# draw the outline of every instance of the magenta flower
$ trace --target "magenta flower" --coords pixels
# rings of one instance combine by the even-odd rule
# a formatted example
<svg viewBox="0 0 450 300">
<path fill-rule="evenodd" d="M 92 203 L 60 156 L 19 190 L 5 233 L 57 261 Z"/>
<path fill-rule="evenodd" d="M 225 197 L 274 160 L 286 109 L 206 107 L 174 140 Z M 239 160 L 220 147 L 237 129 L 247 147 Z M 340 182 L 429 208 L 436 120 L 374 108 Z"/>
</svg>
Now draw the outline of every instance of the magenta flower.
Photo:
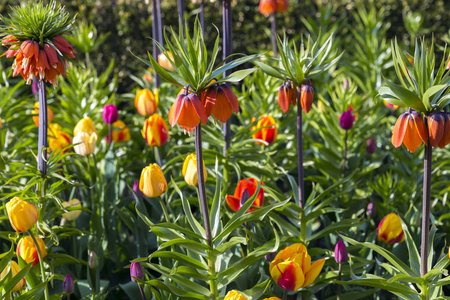
<svg viewBox="0 0 450 300">
<path fill-rule="evenodd" d="M 131 281 L 136 282 L 136 278 L 143 280 L 145 276 L 143 271 L 142 266 L 140 262 L 134 262 L 136 263 L 131 263 L 130 270 Z"/>
<path fill-rule="evenodd" d="M 372 154 L 375 153 L 376 149 L 375 139 L 371 138 L 366 141 L 367 146 L 366 147 L 366 151 L 368 154 Z"/>
<path fill-rule="evenodd" d="M 352 114 L 352 110 L 350 109 L 344 112 L 343 112 L 340 118 L 340 125 L 342 129 L 347 130 L 351 129 L 355 120 L 355 116 L 353 115 Z"/>
<path fill-rule="evenodd" d="M 335 259 L 337 263 L 344 263 L 348 261 L 349 259 L 347 249 L 343 241 L 338 241 L 338 242 L 335 247 Z"/>
<path fill-rule="evenodd" d="M 118 119 L 118 111 L 116 106 L 112 104 L 108 105 L 106 105 L 104 106 L 103 115 L 103 119 L 105 123 L 110 124 L 111 124 L 117 121 Z"/>
</svg>

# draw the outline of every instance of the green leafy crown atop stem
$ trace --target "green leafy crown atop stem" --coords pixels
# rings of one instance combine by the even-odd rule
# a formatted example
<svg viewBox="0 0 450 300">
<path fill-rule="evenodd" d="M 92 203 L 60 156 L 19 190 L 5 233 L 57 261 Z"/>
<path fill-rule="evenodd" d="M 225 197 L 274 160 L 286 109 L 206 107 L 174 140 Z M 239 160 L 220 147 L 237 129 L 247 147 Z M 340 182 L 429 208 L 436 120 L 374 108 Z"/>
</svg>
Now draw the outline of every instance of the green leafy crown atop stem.
<svg viewBox="0 0 450 300">
<path fill-rule="evenodd" d="M 0 26 L 0 35 L 14 35 L 19 41 L 30 40 L 38 42 L 42 45 L 43 43 L 52 39 L 53 37 L 58 36 L 71 31 L 71 27 L 75 20 L 75 16 L 70 17 L 63 6 L 53 1 L 45 6 L 41 0 L 37 3 L 30 3 L 20 6 L 11 7 L 11 12 L 8 17 L 0 16 L 0 20 L 5 24 Z"/>
<path fill-rule="evenodd" d="M 446 63 L 450 58 L 450 54 L 445 57 L 445 54 L 438 68 L 435 68 L 434 40 L 432 40 L 430 47 L 426 47 L 425 39 L 421 38 L 420 42 L 416 39 L 414 56 L 412 62 L 409 61 L 399 46 L 396 39 L 392 42 L 391 46 L 394 66 L 400 85 L 396 84 L 389 80 L 385 79 L 386 85 L 379 89 L 379 95 L 385 100 L 393 105 L 410 107 L 417 111 L 428 115 L 436 110 L 442 110 L 450 101 L 450 72 L 446 72 Z M 446 53 L 446 45 L 443 53 Z"/>
</svg>

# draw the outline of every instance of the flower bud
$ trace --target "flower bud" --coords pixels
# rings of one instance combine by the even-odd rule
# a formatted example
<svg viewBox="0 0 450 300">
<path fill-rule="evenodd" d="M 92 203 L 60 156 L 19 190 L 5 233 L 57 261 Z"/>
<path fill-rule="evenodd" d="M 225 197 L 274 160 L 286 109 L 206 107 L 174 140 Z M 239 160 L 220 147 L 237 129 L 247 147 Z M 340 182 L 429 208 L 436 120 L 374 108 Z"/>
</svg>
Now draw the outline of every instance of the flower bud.
<svg viewBox="0 0 450 300">
<path fill-rule="evenodd" d="M 33 109 L 31 112 L 33 116 L 32 117 L 33 121 L 38 128 L 39 126 L 39 102 L 36 102 L 33 107 Z M 47 107 L 47 122 L 50 123 L 53 121 L 54 115 L 53 111 L 52 110 L 48 105 Z"/>
<path fill-rule="evenodd" d="M 272 297 L 268 298 L 264 298 L 263 300 L 282 300 L 280 298 L 276 297 Z"/>
<path fill-rule="evenodd" d="M 69 295 L 73 293 L 74 291 L 74 284 L 73 279 L 72 279 L 70 274 L 67 274 L 65 278 L 63 284 L 63 290 L 65 294 Z"/>
<path fill-rule="evenodd" d="M 130 268 L 130 272 L 131 280 L 136 283 L 136 279 L 135 278 L 142 280 L 145 278 L 145 275 L 143 271 L 142 266 L 140 262 L 132 262 Z"/>
<path fill-rule="evenodd" d="M 98 267 L 99 263 L 97 255 L 95 251 L 91 250 L 89 256 L 89 261 L 88 263 L 90 268 L 92 269 L 96 269 Z"/>
<path fill-rule="evenodd" d="M 260 128 L 262 128 L 261 129 L 255 132 L 252 136 L 253 139 L 259 139 L 264 141 L 268 143 L 269 145 L 273 143 L 276 139 L 278 130 L 277 131 L 277 126 L 275 121 L 273 117 L 269 115 L 265 116 L 261 115 L 259 120 L 256 125 L 250 129 L 254 131 Z M 256 144 L 260 145 L 264 144 L 260 142 L 256 142 Z M 254 118 L 251 120 L 254 121 Z"/>
<path fill-rule="evenodd" d="M 193 186 L 197 186 L 198 184 L 197 162 L 197 159 L 196 154 L 191 153 L 187 156 L 183 164 L 182 170 L 182 174 L 187 184 Z M 205 165 L 203 160 L 204 181 L 205 179 L 205 183 L 207 178 L 207 173 Z"/>
<path fill-rule="evenodd" d="M 19 242 L 17 246 L 16 252 L 18 257 L 20 256 L 27 264 L 33 262 L 33 266 L 39 263 L 39 259 L 38 252 L 32 239 L 31 236 L 24 236 Z M 45 258 L 47 255 L 46 247 L 44 242 L 42 238 L 38 237 L 37 238 L 36 237 L 38 245 L 43 258 Z"/>
<path fill-rule="evenodd" d="M 345 130 L 348 130 L 352 128 L 355 120 L 355 116 L 353 116 L 351 111 L 350 109 L 348 110 L 343 112 L 341 116 L 340 117 L 340 127 Z"/>
<path fill-rule="evenodd" d="M 0 120 L 0 130 L 2 127 L 3 123 L 1 117 Z"/>
<path fill-rule="evenodd" d="M 37 222 L 38 218 L 38 211 L 36 207 L 32 204 L 25 201 L 18 197 L 13 197 L 6 205 L 7 213 L 12 227 L 18 232 L 26 232 Z"/>
<path fill-rule="evenodd" d="M 313 103 L 314 97 L 314 88 L 312 84 L 312 82 L 310 79 L 309 84 L 303 84 L 300 89 L 301 98 L 300 99 L 301 105 L 306 114 L 310 112 Z"/>
<path fill-rule="evenodd" d="M 154 97 L 156 96 L 150 90 L 146 89 L 142 89 L 136 94 L 134 103 L 137 110 L 139 114 L 144 116 L 148 116 L 156 112 L 158 105 L 158 97 Z"/>
<path fill-rule="evenodd" d="M 335 247 L 335 261 L 338 263 L 344 263 L 348 261 L 349 259 L 348 255 L 347 248 L 343 241 L 338 241 L 338 242 Z"/>
<path fill-rule="evenodd" d="M 20 266 L 14 261 L 10 261 L 6 267 L 3 270 L 0 275 L 0 280 L 4 279 L 8 274 L 10 271 L 12 276 L 11 278 L 14 278 L 18 272 L 22 271 L 21 270 Z M 13 287 L 12 292 L 15 292 L 20 291 L 26 284 L 26 280 L 24 276 L 17 284 Z"/>
<path fill-rule="evenodd" d="M 428 115 L 428 120 L 427 125 L 428 123 L 429 141 L 431 146 L 433 147 L 437 147 L 441 141 L 444 135 L 445 123 L 445 119 L 442 114 L 438 113 L 432 113 Z"/>
<path fill-rule="evenodd" d="M 79 134 L 74 136 L 73 141 L 74 147 L 74 151 L 78 154 L 84 156 L 86 156 L 94 153 L 95 151 L 97 139 L 98 137 L 96 133 L 94 133 L 80 132 Z"/>
<path fill-rule="evenodd" d="M 278 96 L 278 103 L 283 112 L 286 113 L 289 109 L 290 105 L 296 105 L 296 100 L 298 92 L 297 93 L 297 88 L 294 86 L 289 82 L 280 86 Z"/>
<path fill-rule="evenodd" d="M 146 120 L 144 124 L 143 130 L 141 131 L 142 135 L 150 147 L 157 146 L 159 147 L 163 145 L 168 141 L 169 135 L 169 130 L 168 126 L 164 120 L 159 114 L 155 113 Z"/>
<path fill-rule="evenodd" d="M 158 56 L 158 64 L 164 68 L 170 71 L 173 71 L 174 69 L 173 65 L 170 63 L 170 60 L 172 60 L 173 62 L 174 58 L 171 52 L 167 52 L 167 53 L 169 57 L 169 58 L 165 57 L 167 56 L 163 53 L 160 53 Z"/>
<path fill-rule="evenodd" d="M 81 215 L 82 211 L 83 210 L 72 210 L 70 211 L 61 215 L 65 218 L 65 219 L 69 221 L 73 221 L 75 220 Z M 81 208 L 82 207 L 81 202 L 77 199 L 75 198 L 67 202 L 68 201 L 64 201 L 62 205 L 66 208 L 72 208 L 70 209 L 77 208 Z"/>
<path fill-rule="evenodd" d="M 129 127 L 128 129 L 123 121 L 120 120 L 113 123 L 112 126 L 114 128 L 111 133 L 112 139 L 115 142 L 129 141 L 131 139 Z M 108 143 L 110 143 L 109 138 L 110 137 L 106 137 L 107 144 Z"/>
<path fill-rule="evenodd" d="M 270 253 L 266 255 L 265 254 L 265 259 L 269 262 L 270 262 L 276 257 L 277 253 L 278 252 L 274 252 Z"/>
<path fill-rule="evenodd" d="M 111 124 L 117 121 L 118 119 L 118 111 L 116 106 L 112 104 L 108 105 L 106 105 L 104 106 L 103 115 L 103 119 L 105 123 L 110 124 Z"/>
<path fill-rule="evenodd" d="M 228 292 L 225 297 L 224 300 L 248 300 L 248 298 L 243 295 L 243 294 L 238 291 L 234 290 L 232 290 Z"/>
<path fill-rule="evenodd" d="M 73 136 L 75 136 L 82 132 L 88 133 L 90 134 L 94 133 L 97 134 L 97 131 L 91 118 L 87 117 L 82 118 L 77 124 L 74 129 Z"/>
<path fill-rule="evenodd" d="M 139 182 L 141 181 L 137 180 L 135 181 L 134 182 L 133 187 L 133 191 L 139 196 L 137 197 L 143 198 L 144 196 L 144 195 L 139 188 Z M 137 199 L 135 197 L 134 193 L 133 196 L 133 197 L 136 202 Z"/>
<path fill-rule="evenodd" d="M 367 207 L 366 214 L 370 217 L 372 218 L 375 217 L 376 213 L 376 207 L 374 201 L 375 200 L 371 200 L 368 205 Z"/>
<path fill-rule="evenodd" d="M 438 146 L 441 148 L 443 148 L 450 143 L 450 113 L 446 112 L 441 114 L 444 120 L 444 130 L 443 135 L 440 142 Z"/>
<path fill-rule="evenodd" d="M 378 240 L 385 243 L 389 244 L 393 244 L 403 242 L 405 238 L 400 219 L 396 213 L 391 213 L 384 217 L 380 223 L 378 227 L 377 232 Z"/>
<path fill-rule="evenodd" d="M 371 154 L 375 153 L 376 149 L 375 139 L 371 138 L 366 141 L 366 152 L 369 154 Z"/>
<path fill-rule="evenodd" d="M 165 192 L 167 188 L 167 183 L 163 173 L 161 169 L 158 164 L 151 164 L 142 170 L 139 184 L 139 188 L 143 193 L 146 196 L 150 198 L 155 197 L 161 196 Z"/>
</svg>

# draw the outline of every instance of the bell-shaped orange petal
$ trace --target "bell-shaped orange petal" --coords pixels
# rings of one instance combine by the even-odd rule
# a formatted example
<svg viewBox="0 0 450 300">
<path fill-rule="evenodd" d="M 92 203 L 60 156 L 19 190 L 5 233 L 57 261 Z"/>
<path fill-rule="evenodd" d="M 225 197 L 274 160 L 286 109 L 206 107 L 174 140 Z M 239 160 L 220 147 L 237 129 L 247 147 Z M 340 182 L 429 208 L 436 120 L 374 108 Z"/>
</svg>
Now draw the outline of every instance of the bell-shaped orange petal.
<svg viewBox="0 0 450 300">
<path fill-rule="evenodd" d="M 413 118 L 415 125 L 416 130 L 418 134 L 421 139 L 425 144 L 426 145 L 428 145 L 428 132 L 423 120 L 423 115 L 415 111 L 414 110 L 411 114 L 411 115 Z"/>
<path fill-rule="evenodd" d="M 312 85 L 308 84 L 305 84 L 301 86 L 301 92 L 300 90 L 301 96 L 301 105 L 305 113 L 310 113 L 309 112 L 311 109 L 314 97 L 314 89 Z"/>
<path fill-rule="evenodd" d="M 445 125 L 444 123 L 444 119 L 441 114 L 437 113 L 433 113 L 428 116 L 428 129 L 429 133 L 430 145 L 433 147 L 437 147 L 439 144 L 441 140 L 444 135 L 444 129 Z"/>
<path fill-rule="evenodd" d="M 450 142 L 450 117 L 448 113 L 443 113 L 442 115 L 444 119 L 444 131 L 443 136 L 439 144 L 439 147 L 442 148 L 449 144 Z"/>
<path fill-rule="evenodd" d="M 417 131 L 415 126 L 414 119 L 411 114 L 407 117 L 407 126 L 405 135 L 403 139 L 403 143 L 408 150 L 413 154 L 422 143 L 422 141 Z"/>
<path fill-rule="evenodd" d="M 289 110 L 290 104 L 290 100 L 288 96 L 288 88 L 286 84 L 284 84 L 279 88 L 278 99 L 278 103 L 282 111 L 285 113 Z"/>
<path fill-rule="evenodd" d="M 395 124 L 392 134 L 391 143 L 392 141 L 393 146 L 397 148 L 401 146 L 405 135 L 408 123 L 407 117 L 406 113 L 401 115 L 400 115 Z"/>
<path fill-rule="evenodd" d="M 177 122 L 180 116 L 183 105 L 183 102 L 184 94 L 182 94 L 177 97 L 169 112 L 168 118 L 169 120 L 169 124 L 173 127 Z"/>
<path fill-rule="evenodd" d="M 207 123 L 208 117 L 204 111 L 202 104 L 200 100 L 196 95 L 191 93 L 188 96 L 189 101 L 191 102 L 194 108 L 197 115 L 202 121 L 205 125 Z"/>
<path fill-rule="evenodd" d="M 202 94 L 201 100 L 206 116 L 210 117 L 213 108 L 216 102 L 218 89 L 217 85 L 214 85 L 209 88 L 204 92 Z"/>
<path fill-rule="evenodd" d="M 50 44 L 46 43 L 44 45 L 44 50 L 46 54 L 50 65 L 54 67 L 56 67 L 59 61 L 56 50 Z"/>
</svg>

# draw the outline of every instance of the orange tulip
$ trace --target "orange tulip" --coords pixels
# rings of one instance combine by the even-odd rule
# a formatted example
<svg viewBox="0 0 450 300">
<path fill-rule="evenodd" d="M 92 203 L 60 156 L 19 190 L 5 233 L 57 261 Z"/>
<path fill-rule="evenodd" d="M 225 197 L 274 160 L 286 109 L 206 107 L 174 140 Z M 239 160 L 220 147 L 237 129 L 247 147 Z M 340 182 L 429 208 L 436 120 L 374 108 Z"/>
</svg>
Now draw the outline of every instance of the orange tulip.
<svg viewBox="0 0 450 300">
<path fill-rule="evenodd" d="M 308 84 L 303 84 L 300 89 L 301 99 L 300 99 L 303 110 L 307 113 L 309 112 L 312 106 L 313 101 L 314 97 L 314 89 L 313 84 L 311 79 Z"/>
<path fill-rule="evenodd" d="M 60 125 L 55 123 L 52 123 L 48 125 L 48 135 L 49 149 L 53 152 L 57 152 L 67 147 L 71 144 L 71 138 L 67 133 L 63 132 L 61 127 Z M 70 150 L 68 149 L 67 149 L 63 152 L 65 153 Z"/>
<path fill-rule="evenodd" d="M 33 107 L 33 109 L 31 112 L 33 116 L 32 117 L 33 121 L 38 128 L 39 126 L 39 102 L 36 102 Z M 47 119 L 48 123 L 51 123 L 54 117 L 54 114 L 51 108 L 47 106 Z"/>
<path fill-rule="evenodd" d="M 288 1 L 286 0 L 261 0 L 259 5 L 259 9 L 262 14 L 266 15 L 274 13 L 280 13 L 286 11 L 288 8 Z"/>
<path fill-rule="evenodd" d="M 169 129 L 164 119 L 158 114 L 156 113 L 152 115 L 145 121 L 143 129 L 141 132 L 148 145 L 152 147 L 157 146 L 159 147 L 163 145 L 168 141 L 169 135 Z"/>
<path fill-rule="evenodd" d="M 385 243 L 389 244 L 393 244 L 403 242 L 405 238 L 400 219 L 398 215 L 394 213 L 390 213 L 382 219 L 382 220 L 379 224 L 377 231 L 378 240 Z"/>
<path fill-rule="evenodd" d="M 427 146 L 428 142 L 428 134 L 427 130 L 423 121 L 423 115 L 415 111 L 408 110 L 408 111 L 401 115 L 399 117 L 395 125 L 392 133 L 392 137 L 391 141 L 394 147 L 398 148 L 403 143 L 410 152 L 415 152 L 422 143 L 423 141 Z"/>
<path fill-rule="evenodd" d="M 112 124 L 115 129 L 111 131 L 112 139 L 115 142 L 129 141 L 131 137 L 130 136 L 130 132 L 129 128 L 127 128 L 125 123 L 123 121 L 119 120 Z M 109 139 L 107 136 L 106 139 L 107 143 L 110 143 Z"/>
<path fill-rule="evenodd" d="M 442 113 L 442 115 L 444 119 L 444 130 L 442 138 L 438 145 L 441 149 L 450 143 L 450 117 L 449 113 Z"/>
<path fill-rule="evenodd" d="M 177 123 L 182 128 L 190 132 L 202 121 L 205 125 L 207 122 L 207 116 L 204 111 L 200 99 L 196 95 L 192 93 L 188 93 L 188 88 L 186 88 L 184 92 L 180 94 L 177 97 L 169 112 L 168 119 L 169 117 L 169 122 L 172 127 Z"/>
<path fill-rule="evenodd" d="M 239 110 L 239 103 L 236 96 L 231 89 L 226 83 L 222 83 L 217 85 L 211 86 L 206 92 L 202 98 L 202 102 L 207 116 L 212 113 L 215 118 L 224 123 L 231 117 L 233 111 L 238 114 Z"/>
<path fill-rule="evenodd" d="M 252 178 L 242 179 L 238 184 L 236 188 L 233 196 L 227 194 L 226 200 L 227 204 L 233 211 L 237 212 L 246 201 L 254 195 L 258 187 L 258 183 L 256 179 Z M 247 211 L 250 212 L 257 210 L 253 207 L 259 207 L 263 204 L 264 200 L 264 189 L 261 187 L 258 194 L 255 199 L 251 208 Z M 263 185 L 263 182 L 260 183 Z"/>
<path fill-rule="evenodd" d="M 287 10 L 289 5 L 288 6 L 288 1 L 286 0 L 278 0 L 274 1 L 276 2 L 276 11 L 277 13 L 281 13 Z"/>
<path fill-rule="evenodd" d="M 243 294 L 238 291 L 234 290 L 232 290 L 228 292 L 225 297 L 224 300 L 248 300 L 248 298 L 243 295 Z"/>
<path fill-rule="evenodd" d="M 144 116 L 148 116 L 156 112 L 158 105 L 159 100 L 157 96 L 158 95 L 153 94 L 153 92 L 147 89 L 142 89 L 136 94 L 134 103 L 137 110 L 139 114 Z"/>
<path fill-rule="evenodd" d="M 444 135 L 445 127 L 445 119 L 442 114 L 438 113 L 431 113 L 430 115 L 429 113 L 427 120 L 429 136 L 430 144 L 433 147 L 437 147 L 440 143 Z"/>
<path fill-rule="evenodd" d="M 289 109 L 291 104 L 296 106 L 296 102 L 297 94 L 298 94 L 297 89 L 293 84 L 288 82 L 288 83 L 283 84 L 279 89 L 278 99 L 278 103 L 283 112 L 286 113 Z"/>
<path fill-rule="evenodd" d="M 259 130 L 255 132 L 252 136 L 254 139 L 258 139 L 262 140 L 266 142 L 270 145 L 274 142 L 277 136 L 277 126 L 273 117 L 269 115 L 265 116 L 261 115 L 259 120 L 255 126 L 250 129 L 253 131 L 259 129 Z M 263 145 L 263 143 L 259 142 L 255 142 L 259 145 Z M 252 120 L 254 123 L 255 119 L 253 116 Z"/>
<path fill-rule="evenodd" d="M 16 252 L 18 257 L 20 256 L 27 264 L 33 262 L 33 266 L 39 263 L 39 261 L 38 252 L 32 239 L 31 236 L 25 236 L 18 243 Z M 43 258 L 47 256 L 47 252 L 46 249 L 45 244 L 42 238 L 37 237 L 37 243 L 41 252 Z"/>
<path fill-rule="evenodd" d="M 264 298 L 263 300 L 282 300 L 280 298 L 276 297 L 272 297 L 268 298 Z"/>
<path fill-rule="evenodd" d="M 280 251 L 270 265 L 269 270 L 272 277 L 275 282 L 279 286 L 290 291 L 296 291 L 301 288 L 312 284 L 322 269 L 326 259 L 320 259 L 311 264 L 311 258 L 307 251 L 306 247 L 302 244 L 298 243 L 285 248 L 286 249 Z"/>
</svg>

